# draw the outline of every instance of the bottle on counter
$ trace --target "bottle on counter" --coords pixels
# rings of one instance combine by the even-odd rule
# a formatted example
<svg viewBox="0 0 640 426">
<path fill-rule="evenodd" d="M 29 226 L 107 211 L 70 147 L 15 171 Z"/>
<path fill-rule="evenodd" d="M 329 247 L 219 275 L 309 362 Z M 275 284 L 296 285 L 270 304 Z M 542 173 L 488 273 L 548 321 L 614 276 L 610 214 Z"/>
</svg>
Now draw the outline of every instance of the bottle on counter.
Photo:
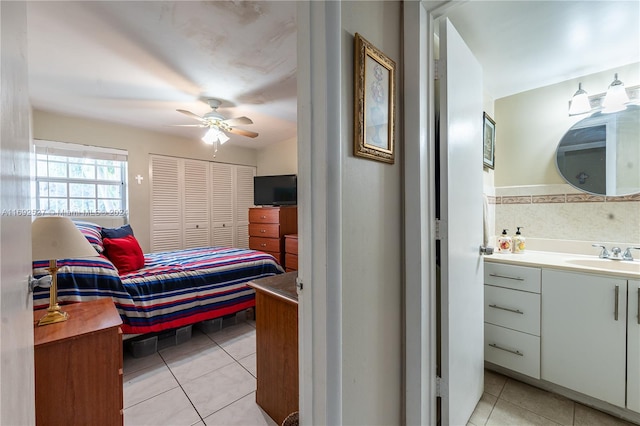
<svg viewBox="0 0 640 426">
<path fill-rule="evenodd" d="M 508 229 L 503 229 L 501 236 L 498 239 L 498 253 L 511 253 L 512 247 L 512 239 L 507 233 Z"/>
<path fill-rule="evenodd" d="M 522 234 L 520 230 L 520 229 L 524 227 L 517 227 L 517 230 L 512 240 L 513 253 L 523 253 L 525 250 L 525 238 Z"/>
</svg>

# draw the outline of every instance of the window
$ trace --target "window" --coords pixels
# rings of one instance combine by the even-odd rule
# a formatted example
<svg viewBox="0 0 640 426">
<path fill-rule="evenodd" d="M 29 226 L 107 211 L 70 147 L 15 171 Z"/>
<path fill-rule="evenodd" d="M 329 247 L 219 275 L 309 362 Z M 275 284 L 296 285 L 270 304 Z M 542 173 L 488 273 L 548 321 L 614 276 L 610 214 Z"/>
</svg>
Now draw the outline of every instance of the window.
<svg viewBox="0 0 640 426">
<path fill-rule="evenodd" d="M 127 216 L 127 159 L 126 152 L 102 148 L 42 141 L 36 141 L 36 208 L 38 212 L 76 216 Z"/>
</svg>

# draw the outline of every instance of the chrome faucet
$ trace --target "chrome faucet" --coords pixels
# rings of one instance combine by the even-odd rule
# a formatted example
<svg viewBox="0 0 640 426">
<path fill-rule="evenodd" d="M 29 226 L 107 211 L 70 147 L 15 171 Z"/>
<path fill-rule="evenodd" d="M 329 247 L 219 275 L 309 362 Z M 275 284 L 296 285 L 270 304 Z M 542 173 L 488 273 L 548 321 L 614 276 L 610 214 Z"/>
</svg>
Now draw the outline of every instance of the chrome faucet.
<svg viewBox="0 0 640 426">
<path fill-rule="evenodd" d="M 598 244 L 592 244 L 592 247 L 597 247 L 602 248 L 602 250 L 599 256 L 599 257 L 604 259 L 608 259 L 610 255 L 608 251 L 604 245 Z"/>
<path fill-rule="evenodd" d="M 631 250 L 636 249 L 636 250 L 640 250 L 640 247 L 627 247 L 623 255 L 623 260 L 628 260 L 633 261 L 633 257 L 631 253 Z"/>
</svg>

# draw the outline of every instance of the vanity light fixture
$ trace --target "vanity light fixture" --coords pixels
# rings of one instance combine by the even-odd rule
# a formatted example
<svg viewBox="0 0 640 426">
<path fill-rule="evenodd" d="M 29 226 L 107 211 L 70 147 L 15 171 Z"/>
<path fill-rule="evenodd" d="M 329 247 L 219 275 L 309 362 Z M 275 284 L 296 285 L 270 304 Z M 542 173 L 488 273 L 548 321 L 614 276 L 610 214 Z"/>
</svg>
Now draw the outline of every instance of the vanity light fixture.
<svg viewBox="0 0 640 426">
<path fill-rule="evenodd" d="M 591 107 L 587 92 L 582 89 L 582 83 L 579 83 L 578 89 L 573 96 L 570 102 L 569 115 L 576 115 L 586 113 L 590 111 Z"/>
<path fill-rule="evenodd" d="M 603 113 L 608 113 L 617 112 L 625 109 L 625 104 L 629 103 L 629 98 L 626 92 L 625 87 L 623 82 L 618 79 L 618 75 L 616 72 L 614 76 L 614 81 L 610 84 L 602 105 L 603 107 Z"/>
<path fill-rule="evenodd" d="M 571 116 L 595 112 L 600 112 L 604 114 L 617 112 L 625 110 L 629 104 L 640 104 L 640 86 L 635 86 L 626 88 L 623 82 L 618 79 L 618 73 L 615 73 L 613 82 L 609 86 L 607 92 L 589 96 L 586 91 L 582 88 L 582 83 L 579 83 L 578 89 L 569 102 L 568 114 Z"/>
</svg>

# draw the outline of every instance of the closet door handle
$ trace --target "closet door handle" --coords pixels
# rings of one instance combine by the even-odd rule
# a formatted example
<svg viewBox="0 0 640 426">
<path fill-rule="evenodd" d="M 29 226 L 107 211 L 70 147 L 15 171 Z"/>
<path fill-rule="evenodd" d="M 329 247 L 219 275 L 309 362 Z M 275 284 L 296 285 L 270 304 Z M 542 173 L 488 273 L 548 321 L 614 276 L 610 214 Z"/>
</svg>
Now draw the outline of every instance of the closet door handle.
<svg viewBox="0 0 640 426">
<path fill-rule="evenodd" d="M 619 300 L 618 302 L 619 296 L 619 285 L 616 285 L 615 288 L 615 306 L 614 317 L 615 321 L 618 321 L 619 305 Z"/>
<path fill-rule="evenodd" d="M 512 277 L 500 275 L 498 274 L 490 273 L 489 275 L 492 277 L 494 277 L 508 279 L 522 281 L 524 281 L 524 279 L 519 277 Z"/>
<path fill-rule="evenodd" d="M 505 351 L 519 356 L 523 356 L 525 355 L 521 352 L 517 350 L 513 350 L 505 348 L 493 343 L 490 343 L 489 346 L 500 350 Z"/>
<path fill-rule="evenodd" d="M 506 311 L 519 314 L 524 314 L 524 312 L 517 309 L 513 309 L 499 306 L 494 304 L 490 304 L 489 307 Z"/>
<path fill-rule="evenodd" d="M 637 315 L 637 322 L 640 326 L 640 288 L 638 288 L 638 296 Z"/>
</svg>

